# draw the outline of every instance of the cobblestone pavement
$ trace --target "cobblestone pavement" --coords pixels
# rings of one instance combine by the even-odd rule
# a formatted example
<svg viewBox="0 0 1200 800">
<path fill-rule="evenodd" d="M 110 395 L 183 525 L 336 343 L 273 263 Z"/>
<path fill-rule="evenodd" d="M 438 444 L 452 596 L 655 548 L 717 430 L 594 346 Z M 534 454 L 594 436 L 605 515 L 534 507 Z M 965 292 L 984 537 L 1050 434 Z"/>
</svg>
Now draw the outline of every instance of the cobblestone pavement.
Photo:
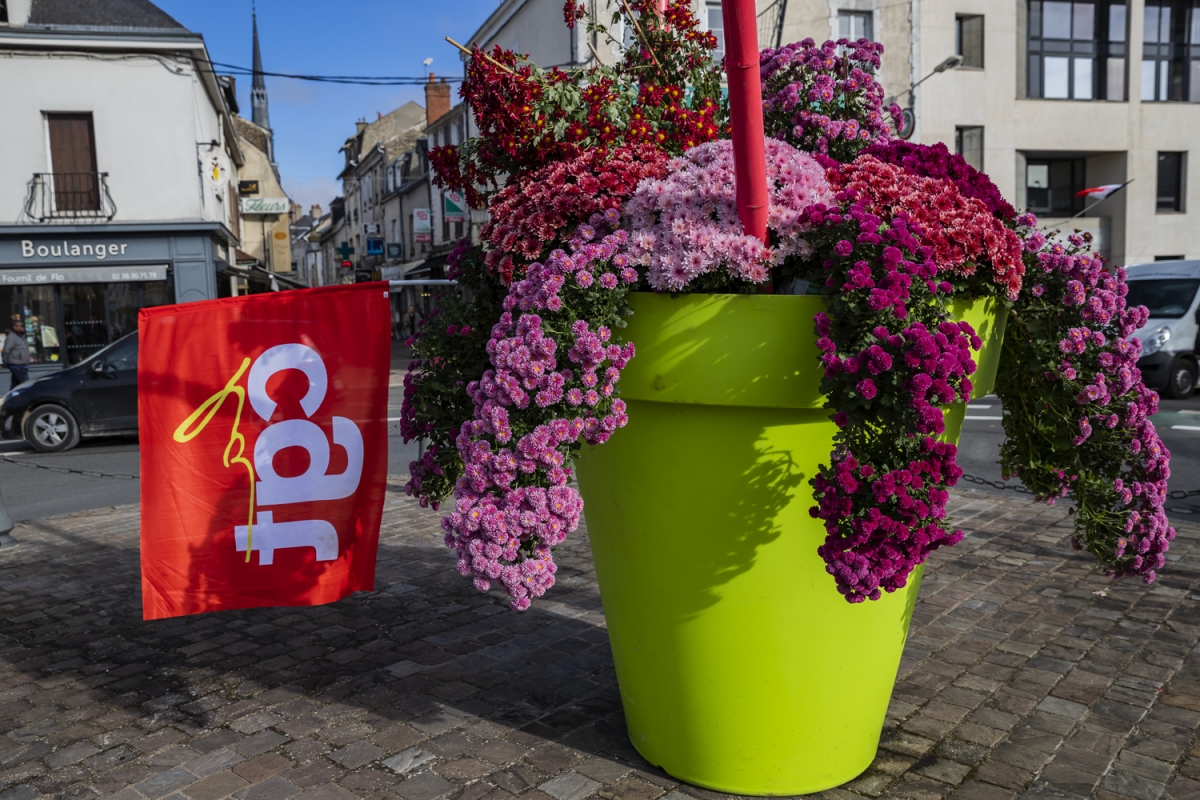
<svg viewBox="0 0 1200 800">
<path fill-rule="evenodd" d="M 577 535 L 564 550 L 560 586 L 525 615 L 507 612 L 497 597 L 479 594 L 454 573 L 452 555 L 441 546 L 436 514 L 421 511 L 392 484 L 380 551 L 379 590 L 324 607 L 229 612 L 145 623 L 140 618 L 136 507 L 18 525 L 20 546 L 0 554 L 0 800 L 54 797 L 180 798 L 345 798 L 578 800 L 588 796 L 637 800 L 709 800 L 720 795 L 677 783 L 639 758 L 627 741 L 586 539 Z M 1066 545 L 1066 513 L 1002 493 L 966 492 L 954 496 L 953 513 L 969 532 L 965 542 L 932 558 L 877 760 L 862 777 L 824 795 L 831 800 L 892 797 L 920 800 L 1032 800 L 1200 798 L 1200 647 L 1198 528 L 1183 527 L 1159 584 L 1109 583 Z"/>
</svg>

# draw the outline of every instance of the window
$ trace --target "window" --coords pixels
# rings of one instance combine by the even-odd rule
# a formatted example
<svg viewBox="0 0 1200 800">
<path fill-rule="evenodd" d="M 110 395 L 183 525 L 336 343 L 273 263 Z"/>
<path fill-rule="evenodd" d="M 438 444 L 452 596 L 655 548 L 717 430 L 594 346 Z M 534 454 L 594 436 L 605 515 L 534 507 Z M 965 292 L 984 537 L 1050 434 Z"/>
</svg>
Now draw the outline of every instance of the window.
<svg viewBox="0 0 1200 800">
<path fill-rule="evenodd" d="M 1184 260 L 1185 256 L 1181 254 L 1179 255 L 1157 255 L 1153 257 L 1155 262 Z"/>
<path fill-rule="evenodd" d="M 956 153 L 964 158 L 966 163 L 978 170 L 983 171 L 983 127 L 956 127 L 955 145 Z"/>
<path fill-rule="evenodd" d="M 1185 159 L 1185 154 L 1180 152 L 1159 152 L 1157 170 L 1157 193 L 1156 212 L 1183 212 L 1183 191 L 1184 187 L 1183 170 Z"/>
<path fill-rule="evenodd" d="M 1147 0 L 1144 10 L 1143 59 L 1141 67 L 1140 96 L 1144 102 L 1181 101 L 1200 102 L 1200 3 L 1196 0 Z"/>
<path fill-rule="evenodd" d="M 872 14 L 868 11 L 861 11 L 839 10 L 838 15 L 838 37 L 856 41 L 860 39 L 873 40 L 872 21 Z"/>
<path fill-rule="evenodd" d="M 976 68 L 984 68 L 984 17 L 980 15 L 969 16 L 961 15 L 956 18 L 956 54 L 962 56 L 963 60 L 961 67 Z"/>
<path fill-rule="evenodd" d="M 723 20 L 721 3 L 719 1 L 714 2 L 711 0 L 706 5 L 706 15 L 708 30 L 715 35 L 717 45 L 713 55 L 713 60 L 718 61 L 724 57 L 725 53 L 723 31 Z"/>
<path fill-rule="evenodd" d="M 1034 159 L 1030 158 L 1026 166 L 1026 202 L 1029 210 L 1039 214 L 1069 216 L 1083 210 L 1083 198 L 1075 195 L 1085 188 L 1085 159 Z"/>
<path fill-rule="evenodd" d="M 1029 0 L 1027 92 L 1029 97 L 1086 100 L 1101 98 L 1120 101 L 1125 99 L 1125 53 L 1126 7 L 1124 3 L 1110 0 L 1086 0 L 1082 2 L 1064 2 L 1060 0 Z"/>
<path fill-rule="evenodd" d="M 47 121 L 55 207 L 56 211 L 94 211 L 100 209 L 100 199 L 93 131 L 92 115 L 88 113 L 72 114 L 46 114 Z"/>
<path fill-rule="evenodd" d="M 7 2 L 6 0 L 0 0 L 0 23 L 6 23 L 9 21 L 8 17 Z"/>
</svg>

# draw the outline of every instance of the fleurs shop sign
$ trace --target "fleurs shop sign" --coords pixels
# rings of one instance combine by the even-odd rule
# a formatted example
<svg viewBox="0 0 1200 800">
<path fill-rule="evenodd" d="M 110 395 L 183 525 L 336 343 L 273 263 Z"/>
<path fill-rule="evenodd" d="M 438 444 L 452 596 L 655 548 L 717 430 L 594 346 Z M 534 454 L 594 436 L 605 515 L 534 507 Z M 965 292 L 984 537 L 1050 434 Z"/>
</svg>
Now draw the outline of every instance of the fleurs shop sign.
<svg viewBox="0 0 1200 800">
<path fill-rule="evenodd" d="M 241 197 L 240 202 L 240 209 L 243 214 L 284 214 L 288 212 L 290 207 L 290 200 L 285 197 L 276 198 L 262 197 Z"/>
</svg>

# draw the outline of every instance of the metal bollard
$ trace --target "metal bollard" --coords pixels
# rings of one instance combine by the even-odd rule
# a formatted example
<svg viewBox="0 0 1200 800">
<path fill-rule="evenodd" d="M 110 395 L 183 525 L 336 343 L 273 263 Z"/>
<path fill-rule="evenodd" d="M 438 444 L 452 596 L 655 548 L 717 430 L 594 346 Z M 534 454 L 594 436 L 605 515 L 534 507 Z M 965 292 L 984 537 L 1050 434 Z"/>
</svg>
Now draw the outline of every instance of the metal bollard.
<svg viewBox="0 0 1200 800">
<path fill-rule="evenodd" d="M 11 536 L 11 532 L 15 526 L 8 514 L 3 501 L 2 493 L 0 493 L 0 550 L 15 546 L 19 543 Z"/>
</svg>

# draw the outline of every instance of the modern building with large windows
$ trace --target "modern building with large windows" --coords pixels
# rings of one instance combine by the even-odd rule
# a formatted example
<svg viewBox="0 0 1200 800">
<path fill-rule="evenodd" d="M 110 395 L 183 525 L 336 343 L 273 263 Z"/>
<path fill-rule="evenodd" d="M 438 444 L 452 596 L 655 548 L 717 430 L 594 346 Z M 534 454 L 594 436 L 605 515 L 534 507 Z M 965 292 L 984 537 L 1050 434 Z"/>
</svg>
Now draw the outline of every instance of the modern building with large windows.
<svg viewBox="0 0 1200 800">
<path fill-rule="evenodd" d="M 1064 224 L 1093 232 L 1103 253 L 1117 265 L 1185 257 L 1200 258 L 1200 217 L 1192 152 L 1198 148 L 1200 124 L 1200 0 L 906 0 L 759 0 L 760 40 L 771 46 L 771 30 L 778 30 L 777 42 L 867 35 L 886 46 L 881 78 L 886 92 L 912 113 L 911 141 L 942 142 L 989 175 L 1018 208 L 1033 210 L 1049 226 Z M 1127 183 L 1124 189 L 1099 202 L 1080 194 L 1085 188 Z M 962 58 L 957 68 L 935 71 L 951 55 Z M 776 29 L 762 22 L 779 19 Z"/>
</svg>

